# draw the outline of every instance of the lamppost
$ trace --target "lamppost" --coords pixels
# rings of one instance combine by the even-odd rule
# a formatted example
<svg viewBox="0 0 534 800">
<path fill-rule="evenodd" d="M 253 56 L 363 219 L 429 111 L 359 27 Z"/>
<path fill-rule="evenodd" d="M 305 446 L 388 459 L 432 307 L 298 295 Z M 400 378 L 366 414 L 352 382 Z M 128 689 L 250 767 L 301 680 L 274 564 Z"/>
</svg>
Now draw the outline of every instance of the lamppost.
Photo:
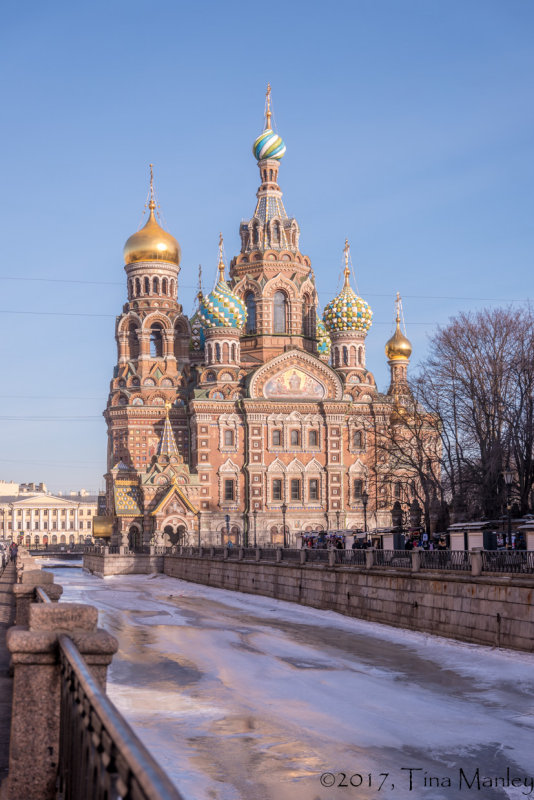
<svg viewBox="0 0 534 800">
<path fill-rule="evenodd" d="M 225 517 L 226 524 L 227 538 L 227 544 L 228 544 L 230 537 L 230 518 L 229 514 L 226 514 Z"/>
<path fill-rule="evenodd" d="M 255 507 L 253 511 L 254 532 L 254 546 L 256 549 L 257 545 L 257 510 Z"/>
<path fill-rule="evenodd" d="M 340 510 L 338 510 L 336 511 L 337 527 L 338 532 L 340 528 Z"/>
<path fill-rule="evenodd" d="M 198 514 L 198 546 L 200 549 L 201 543 L 201 513 L 199 509 Z"/>
<path fill-rule="evenodd" d="M 286 538 L 286 518 L 287 506 L 285 502 L 283 502 L 281 508 L 283 520 L 283 545 L 285 549 L 287 547 Z"/>
<path fill-rule="evenodd" d="M 367 508 L 369 497 L 368 493 L 365 489 L 362 493 L 362 499 L 364 514 L 364 530 L 367 541 L 368 536 L 367 531 Z"/>
<path fill-rule="evenodd" d="M 512 541 L 511 530 L 511 487 L 513 479 L 513 473 L 508 465 L 506 470 L 503 471 L 503 476 L 506 487 L 507 501 L 508 542 L 510 546 Z M 506 540 L 505 543 L 506 546 Z"/>
</svg>

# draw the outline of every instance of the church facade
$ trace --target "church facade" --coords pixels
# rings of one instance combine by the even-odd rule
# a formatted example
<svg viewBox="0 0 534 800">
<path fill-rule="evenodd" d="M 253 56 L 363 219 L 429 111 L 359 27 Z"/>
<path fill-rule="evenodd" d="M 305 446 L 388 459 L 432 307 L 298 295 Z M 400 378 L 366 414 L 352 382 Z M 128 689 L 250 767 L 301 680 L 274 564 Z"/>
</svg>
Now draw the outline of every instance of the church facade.
<svg viewBox="0 0 534 800">
<path fill-rule="evenodd" d="M 344 286 L 320 316 L 314 275 L 309 257 L 300 251 L 300 225 L 286 214 L 277 177 L 286 146 L 271 127 L 270 97 L 268 92 L 264 128 L 252 147 L 259 168 L 260 180 L 253 217 L 240 225 L 241 250 L 231 261 L 226 280 L 221 236 L 217 282 L 210 294 L 198 293 L 198 308 L 190 319 L 184 313 L 177 294 L 181 252 L 177 241 L 158 222 L 151 174 L 148 223 L 128 239 L 124 249 L 128 299 L 115 325 L 118 354 L 105 415 L 108 428 L 107 514 L 114 544 L 220 544 L 230 539 L 236 544 L 296 544 L 304 532 L 340 529 L 364 530 L 364 499 L 369 529 L 390 526 L 394 493 L 384 448 L 378 446 L 394 423 L 397 402 L 408 393 L 407 370 L 411 348 L 397 321 L 397 329 L 385 348 L 392 375 L 388 394 L 380 394 L 366 362 L 366 337 L 372 322 L 371 308 L 352 290 L 349 249 L 345 242 Z"/>
</svg>

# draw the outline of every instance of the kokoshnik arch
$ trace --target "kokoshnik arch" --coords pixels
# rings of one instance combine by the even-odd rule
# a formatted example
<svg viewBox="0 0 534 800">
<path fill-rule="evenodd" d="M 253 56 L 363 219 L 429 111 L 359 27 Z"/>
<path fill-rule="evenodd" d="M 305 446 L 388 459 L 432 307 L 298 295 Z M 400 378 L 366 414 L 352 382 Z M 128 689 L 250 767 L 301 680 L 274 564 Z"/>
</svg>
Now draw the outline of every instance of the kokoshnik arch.
<svg viewBox="0 0 534 800">
<path fill-rule="evenodd" d="M 117 357 L 105 417 L 108 426 L 107 525 L 115 545 L 195 543 L 200 529 L 203 544 L 253 542 L 255 515 L 257 544 L 283 542 L 283 503 L 290 542 L 301 532 L 336 528 L 363 529 L 362 492 L 369 494 L 368 516 L 372 527 L 390 526 L 394 490 L 386 457 L 376 445 L 398 420 L 395 410 L 410 393 L 406 374 L 412 347 L 401 330 L 399 314 L 394 334 L 385 347 L 392 378 L 387 395 L 380 393 L 366 364 L 365 343 L 372 320 L 371 307 L 350 287 L 349 244 L 345 244 L 344 286 L 319 317 L 315 280 L 309 257 L 300 252 L 300 226 L 285 211 L 277 175 L 286 146 L 271 126 L 270 91 L 268 87 L 264 129 L 252 145 L 261 179 L 253 217 L 240 225 L 241 251 L 231 260 L 227 282 L 221 236 L 219 247 L 218 280 L 210 294 L 198 293 L 198 307 L 191 319 L 184 315 L 177 295 L 181 253 L 178 241 L 158 223 L 151 168 L 148 222 L 128 239 L 123 252 L 129 298 L 116 322 Z"/>
</svg>

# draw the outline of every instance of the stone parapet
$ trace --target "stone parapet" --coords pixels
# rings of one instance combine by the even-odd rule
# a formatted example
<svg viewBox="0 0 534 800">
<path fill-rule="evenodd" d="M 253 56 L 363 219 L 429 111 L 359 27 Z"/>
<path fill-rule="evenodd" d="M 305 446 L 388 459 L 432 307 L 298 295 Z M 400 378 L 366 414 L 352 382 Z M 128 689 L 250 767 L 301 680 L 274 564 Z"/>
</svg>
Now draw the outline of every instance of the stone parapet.
<svg viewBox="0 0 534 800">
<path fill-rule="evenodd" d="M 13 703 L 14 711 L 11 725 L 9 771 L 7 782 L 2 786 L 3 797 L 12 800 L 55 800 L 59 750 L 61 677 L 60 673 L 58 636 L 64 632 L 72 639 L 101 686 L 105 688 L 107 668 L 118 647 L 116 639 L 105 631 L 97 628 L 98 611 L 95 607 L 78 604 L 33 603 L 29 608 L 28 627 L 16 626 L 7 632 L 7 644 L 14 668 Z"/>
</svg>

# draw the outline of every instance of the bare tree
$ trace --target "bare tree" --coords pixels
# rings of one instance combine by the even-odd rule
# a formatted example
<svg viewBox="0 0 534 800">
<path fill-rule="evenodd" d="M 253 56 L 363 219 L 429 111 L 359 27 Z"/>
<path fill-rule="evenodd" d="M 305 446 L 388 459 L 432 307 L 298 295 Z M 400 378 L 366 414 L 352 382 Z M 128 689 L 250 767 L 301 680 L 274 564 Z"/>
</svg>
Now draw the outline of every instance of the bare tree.
<svg viewBox="0 0 534 800">
<path fill-rule="evenodd" d="M 534 319 L 531 309 L 518 309 L 505 308 L 458 315 L 447 327 L 439 329 L 431 341 L 430 355 L 421 368 L 416 384 L 419 395 L 425 407 L 440 419 L 444 486 L 455 503 L 469 515 L 497 516 L 503 507 L 503 490 L 502 471 L 510 459 L 516 475 L 515 488 L 523 513 L 527 510 L 534 475 L 533 462 Z"/>
</svg>

